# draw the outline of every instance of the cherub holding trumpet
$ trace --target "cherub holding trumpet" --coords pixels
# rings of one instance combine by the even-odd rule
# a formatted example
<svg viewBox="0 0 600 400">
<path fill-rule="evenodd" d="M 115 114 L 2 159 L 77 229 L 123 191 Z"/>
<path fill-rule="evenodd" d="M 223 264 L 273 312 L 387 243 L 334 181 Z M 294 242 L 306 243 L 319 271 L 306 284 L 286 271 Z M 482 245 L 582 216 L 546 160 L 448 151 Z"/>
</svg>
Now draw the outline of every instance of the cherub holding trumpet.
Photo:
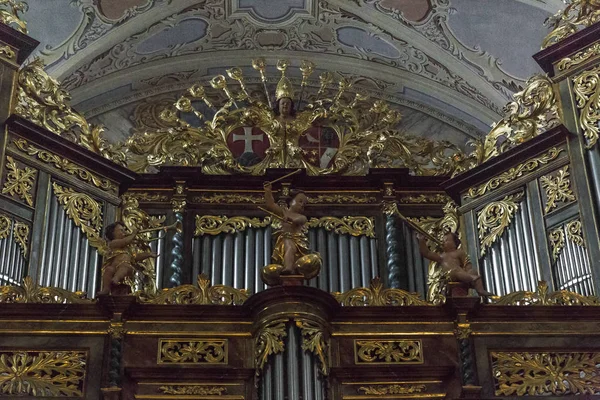
<svg viewBox="0 0 600 400">
<path fill-rule="evenodd" d="M 111 293 L 111 289 L 123 283 L 127 278 L 132 279 L 136 270 L 135 265 L 149 258 L 158 258 L 157 253 L 147 251 L 138 253 L 135 250 L 134 242 L 139 232 L 135 227 L 129 233 L 123 222 L 116 222 L 106 227 L 105 234 L 107 241 L 104 247 L 104 262 L 102 268 L 102 289 L 96 295 L 106 295 Z"/>
</svg>

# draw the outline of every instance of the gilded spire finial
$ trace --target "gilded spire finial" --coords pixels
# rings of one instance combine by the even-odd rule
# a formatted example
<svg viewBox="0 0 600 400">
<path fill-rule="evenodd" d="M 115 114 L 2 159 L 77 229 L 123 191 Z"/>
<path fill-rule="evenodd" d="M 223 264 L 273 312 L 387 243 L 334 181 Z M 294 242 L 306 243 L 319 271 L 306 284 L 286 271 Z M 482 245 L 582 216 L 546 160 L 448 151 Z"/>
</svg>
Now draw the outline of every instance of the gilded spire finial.
<svg viewBox="0 0 600 400">
<path fill-rule="evenodd" d="M 293 99 L 294 94 L 293 87 L 291 82 L 285 75 L 287 68 L 289 65 L 289 60 L 278 60 L 277 65 L 277 69 L 281 71 L 281 79 L 277 85 L 276 92 L 276 101 L 280 100 L 280 99 L 285 97 Z"/>
</svg>

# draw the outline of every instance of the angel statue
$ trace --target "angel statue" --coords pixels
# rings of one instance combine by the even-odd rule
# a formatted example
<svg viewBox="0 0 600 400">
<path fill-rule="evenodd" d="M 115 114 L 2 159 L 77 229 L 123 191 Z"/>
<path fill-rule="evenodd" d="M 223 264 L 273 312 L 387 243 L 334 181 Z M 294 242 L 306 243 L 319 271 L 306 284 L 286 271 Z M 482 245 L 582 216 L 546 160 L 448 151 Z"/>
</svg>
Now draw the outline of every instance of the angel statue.
<svg viewBox="0 0 600 400">
<path fill-rule="evenodd" d="M 135 274 L 136 266 L 143 261 L 150 258 L 157 258 L 158 254 L 154 252 L 146 251 L 138 253 L 135 242 L 139 231 L 134 228 L 130 233 L 122 222 L 116 222 L 106 227 L 105 232 L 106 239 L 105 244 L 99 247 L 99 253 L 104 256 L 104 262 L 102 268 L 102 288 L 96 295 L 107 295 L 112 293 L 113 289 L 123 284 L 127 280 L 131 281 Z"/>
<path fill-rule="evenodd" d="M 286 275 L 293 275 L 300 276 L 304 279 L 309 280 L 317 276 L 322 266 L 322 260 L 319 253 L 310 251 L 306 231 L 307 218 L 303 213 L 308 200 L 306 194 L 301 191 L 294 192 L 288 207 L 278 205 L 274 200 L 272 190 L 273 181 L 264 183 L 265 197 L 265 208 L 258 207 L 282 222 L 281 230 L 275 233 L 276 241 L 272 256 L 272 264 L 265 266 L 261 272 L 261 277 L 264 282 L 271 286 L 282 284 Z"/>
<path fill-rule="evenodd" d="M 122 199 L 122 221 L 114 223 L 106 227 L 105 232 L 106 239 L 96 238 L 90 240 L 90 244 L 98 249 L 98 253 L 105 257 L 102 269 L 102 288 L 97 295 L 116 294 L 129 294 L 137 288 L 146 296 L 151 296 L 156 293 L 155 272 L 154 260 L 159 256 L 151 248 L 149 243 L 154 240 L 160 239 L 165 236 L 152 237 L 152 232 L 162 230 L 166 231 L 172 228 L 177 228 L 177 225 L 163 226 L 165 216 L 159 217 L 151 216 L 139 208 L 138 200 L 131 196 L 124 195 Z"/>
</svg>

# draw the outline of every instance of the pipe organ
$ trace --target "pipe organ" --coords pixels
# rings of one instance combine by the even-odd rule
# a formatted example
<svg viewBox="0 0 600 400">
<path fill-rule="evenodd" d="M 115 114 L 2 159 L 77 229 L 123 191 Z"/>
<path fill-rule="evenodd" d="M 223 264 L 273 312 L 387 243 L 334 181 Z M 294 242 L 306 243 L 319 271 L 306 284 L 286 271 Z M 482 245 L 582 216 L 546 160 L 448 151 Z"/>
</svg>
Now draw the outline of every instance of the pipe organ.
<svg viewBox="0 0 600 400">
<path fill-rule="evenodd" d="M 548 38 L 545 49 L 533 56 L 548 75 L 532 78 L 507 109 L 507 115 L 466 155 L 459 147 L 393 133 L 401 116 L 382 102 L 367 105 L 359 94 L 350 99 L 343 83 L 332 93 L 325 78 L 318 102 L 307 93 L 307 107 L 287 120 L 246 95 L 241 69 L 227 70 L 242 92 L 235 94 L 224 76 L 216 76 L 209 85 L 228 99 L 205 127 L 184 123 L 200 101 L 214 107 L 201 86 L 194 86 L 164 114 L 172 128 L 134 136 L 120 147 L 104 140 L 99 129 L 65 103 L 62 90 L 37 61 L 22 65 L 37 43 L 24 33 L 0 23 L 0 122 L 4 128 L 0 150 L 0 364 L 0 393 L 10 398 L 147 399 L 332 400 L 446 398 L 495 399 L 499 398 L 589 396 L 600 395 L 600 349 L 598 342 L 600 272 L 598 114 L 599 77 L 598 24 L 589 19 L 572 32 L 558 27 Z M 263 183 L 287 176 L 273 185 L 274 202 L 285 206 L 299 189 L 307 196 L 305 229 L 310 251 L 320 254 L 321 271 L 311 280 L 283 275 L 282 285 L 267 286 L 260 273 L 272 260 L 276 231 L 290 221 L 257 208 L 266 204 Z M 119 220 L 151 255 L 129 252 L 137 269 L 131 283 L 115 282 L 112 294 L 96 296 L 113 247 L 105 240 L 105 228 Z M 495 296 L 479 298 L 466 282 L 451 282 L 445 261 L 450 251 L 463 251 L 484 284 Z M 248 136 L 247 151 L 258 137 L 269 137 L 269 151 L 234 158 L 222 132 Z M 307 132 L 328 137 L 324 154 L 310 153 L 299 138 Z M 415 229 L 427 236 L 442 265 L 422 257 Z M 278 93 L 289 93 L 288 62 L 280 59 Z M 452 232 L 462 241 L 458 250 L 433 246 Z M 256 59 L 253 68 L 264 77 L 266 60 Z M 304 63 L 302 74 L 312 74 L 315 65 Z"/>
</svg>

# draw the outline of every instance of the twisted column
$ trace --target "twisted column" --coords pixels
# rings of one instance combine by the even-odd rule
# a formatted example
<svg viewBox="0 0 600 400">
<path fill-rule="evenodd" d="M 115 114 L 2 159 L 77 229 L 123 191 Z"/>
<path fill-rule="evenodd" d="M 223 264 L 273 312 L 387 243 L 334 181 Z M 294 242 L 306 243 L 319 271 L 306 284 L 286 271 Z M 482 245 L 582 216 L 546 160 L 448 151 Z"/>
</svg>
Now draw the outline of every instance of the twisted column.
<svg viewBox="0 0 600 400">
<path fill-rule="evenodd" d="M 401 252 L 400 254 L 401 244 L 398 239 L 399 235 L 397 217 L 393 215 L 387 215 L 385 227 L 386 227 L 386 250 L 387 258 L 388 278 L 389 284 L 391 288 L 401 288 Z"/>
</svg>

